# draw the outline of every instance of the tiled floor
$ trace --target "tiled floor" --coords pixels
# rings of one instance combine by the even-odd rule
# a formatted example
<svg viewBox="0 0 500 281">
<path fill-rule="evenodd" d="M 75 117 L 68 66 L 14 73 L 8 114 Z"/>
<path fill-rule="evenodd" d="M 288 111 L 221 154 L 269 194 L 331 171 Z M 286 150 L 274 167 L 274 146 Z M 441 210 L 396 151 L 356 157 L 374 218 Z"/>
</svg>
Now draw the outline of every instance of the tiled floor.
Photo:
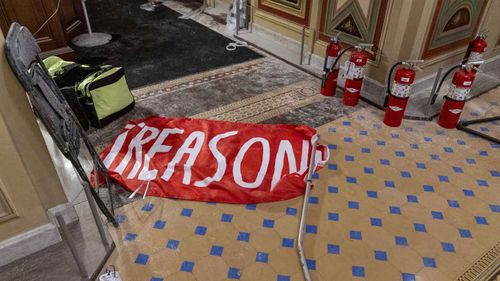
<svg viewBox="0 0 500 281">
<path fill-rule="evenodd" d="M 401 128 L 388 128 L 381 123 L 382 112 L 364 109 L 318 128 L 324 143 L 328 144 L 332 154 L 328 167 L 317 175 L 309 206 L 309 213 L 304 244 L 309 266 L 314 280 L 433 280 L 475 280 L 464 278 L 474 277 L 499 258 L 500 226 L 500 161 L 499 146 L 456 130 L 444 130 L 432 122 L 411 121 L 405 120 Z M 303 280 L 296 250 L 296 238 L 302 198 L 276 203 L 252 205 L 213 204 L 156 198 L 148 198 L 125 206 L 117 211 L 121 227 L 111 231 L 118 248 L 109 263 L 117 266 L 124 280 Z M 464 118 L 476 118 L 483 113 L 491 115 L 500 113 L 498 89 L 467 103 Z M 483 131 L 499 132 L 500 121 L 481 125 Z M 489 258 L 479 259 L 487 253 Z"/>
</svg>

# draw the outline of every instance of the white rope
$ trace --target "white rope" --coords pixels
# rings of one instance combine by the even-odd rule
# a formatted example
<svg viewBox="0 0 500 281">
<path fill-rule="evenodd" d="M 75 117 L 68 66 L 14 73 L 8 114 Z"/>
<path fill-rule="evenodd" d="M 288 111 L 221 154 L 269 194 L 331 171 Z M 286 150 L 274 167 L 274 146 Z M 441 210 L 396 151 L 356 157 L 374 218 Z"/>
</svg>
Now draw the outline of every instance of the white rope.
<svg viewBox="0 0 500 281">
<path fill-rule="evenodd" d="M 33 33 L 33 37 L 35 37 L 48 23 L 58 12 L 60 8 L 60 6 L 61 0 L 58 0 L 58 3 L 56 8 L 52 15 L 45 21 L 35 33 Z"/>
<path fill-rule="evenodd" d="M 235 41 L 237 42 L 232 42 L 227 45 L 226 48 L 227 51 L 234 51 L 239 47 L 245 47 L 249 45 L 245 42 L 239 41 Z"/>
</svg>

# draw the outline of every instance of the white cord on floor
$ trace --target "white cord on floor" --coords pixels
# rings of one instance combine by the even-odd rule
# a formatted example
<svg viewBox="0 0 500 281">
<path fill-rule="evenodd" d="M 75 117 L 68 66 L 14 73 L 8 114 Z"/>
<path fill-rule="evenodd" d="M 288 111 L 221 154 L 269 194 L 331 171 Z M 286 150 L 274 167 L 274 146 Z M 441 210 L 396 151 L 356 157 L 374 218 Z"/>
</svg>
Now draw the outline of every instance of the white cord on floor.
<svg viewBox="0 0 500 281">
<path fill-rule="evenodd" d="M 57 6 L 55 10 L 51 16 L 45 21 L 35 33 L 33 33 L 33 37 L 35 37 L 48 23 L 58 12 L 60 8 L 60 6 L 61 0 L 58 0 Z"/>
<path fill-rule="evenodd" d="M 238 48 L 236 47 L 245 47 L 249 45 L 245 42 L 240 41 L 236 41 L 236 42 L 229 43 L 226 47 L 226 50 L 229 51 L 234 51 Z"/>
</svg>

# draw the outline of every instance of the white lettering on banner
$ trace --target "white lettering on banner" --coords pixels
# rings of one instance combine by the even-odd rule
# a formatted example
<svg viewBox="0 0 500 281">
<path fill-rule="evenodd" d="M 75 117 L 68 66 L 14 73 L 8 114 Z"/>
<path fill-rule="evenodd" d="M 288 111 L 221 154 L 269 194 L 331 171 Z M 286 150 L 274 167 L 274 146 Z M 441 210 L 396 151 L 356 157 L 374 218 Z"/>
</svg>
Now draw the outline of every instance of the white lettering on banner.
<svg viewBox="0 0 500 281">
<path fill-rule="evenodd" d="M 142 158 L 141 154 L 137 153 L 137 151 L 142 152 L 142 145 L 148 142 L 154 138 L 158 135 L 159 131 L 158 129 L 153 127 L 144 126 L 141 130 L 131 141 L 129 145 L 128 150 L 125 156 L 118 167 L 114 170 L 118 173 L 122 174 L 128 165 L 131 160 L 134 151 L 136 152 L 136 156 L 138 155 L 140 160 Z M 144 137 L 147 132 L 152 132 L 149 136 L 145 138 Z M 140 167 L 140 163 L 139 166 L 137 169 Z M 135 164 L 134 167 L 135 170 Z"/>
<path fill-rule="evenodd" d="M 152 158 L 158 153 L 165 153 L 170 151 L 173 146 L 165 145 L 163 143 L 167 137 L 171 134 L 180 134 L 184 133 L 184 130 L 177 128 L 169 129 L 163 129 L 153 145 L 145 156 L 144 164 L 138 178 L 141 180 L 153 180 L 156 178 L 158 170 L 157 169 L 149 170 L 149 166 L 151 158 Z"/>
<path fill-rule="evenodd" d="M 216 173 L 211 177 L 207 177 L 201 181 L 197 181 L 193 184 L 198 187 L 206 187 L 211 183 L 215 181 L 221 181 L 226 170 L 227 165 L 225 156 L 217 149 L 217 143 L 221 140 L 228 137 L 236 135 L 239 131 L 232 131 L 217 135 L 209 141 L 209 148 L 216 160 L 218 165 Z"/>
<path fill-rule="evenodd" d="M 185 154 L 189 155 L 188 159 L 184 165 L 184 169 L 183 184 L 188 185 L 191 181 L 191 168 L 195 161 L 200 151 L 204 141 L 205 137 L 205 133 L 201 131 L 195 131 L 190 134 L 187 138 L 183 144 L 179 149 L 174 157 L 168 165 L 162 177 L 165 181 L 169 181 L 175 169 L 175 167 L 181 160 Z M 195 142 L 194 147 L 190 148 L 193 142 Z"/>
<path fill-rule="evenodd" d="M 118 136 L 113 144 L 113 145 L 110 151 L 107 155 L 103 162 L 106 168 L 110 168 L 111 165 L 115 159 L 117 155 L 121 149 L 125 141 L 129 131 L 128 130 Z"/>
<path fill-rule="evenodd" d="M 233 176 L 236 184 L 240 185 L 242 187 L 251 189 L 254 188 L 258 188 L 261 184 L 264 178 L 269 164 L 270 156 L 270 146 L 268 140 L 261 137 L 254 137 L 247 141 L 241 148 L 236 157 L 233 168 Z M 244 157 L 249 148 L 255 143 L 260 142 L 262 146 L 262 161 L 261 166 L 254 182 L 250 183 L 243 181 L 241 170 L 241 165 Z"/>
<path fill-rule="evenodd" d="M 271 192 L 273 191 L 276 185 L 280 181 L 284 163 L 285 157 L 286 155 L 289 166 L 289 170 L 290 174 L 297 172 L 297 168 L 296 161 L 292 145 L 291 145 L 290 141 L 286 140 L 282 140 L 279 145 L 277 155 L 276 153 L 275 167 L 272 179 L 271 188 Z"/>
<path fill-rule="evenodd" d="M 309 143 L 311 143 L 307 140 L 303 140 L 302 143 L 302 149 L 301 160 L 300 169 L 299 173 L 301 174 L 305 173 L 308 168 L 308 161 L 309 147 Z"/>
</svg>

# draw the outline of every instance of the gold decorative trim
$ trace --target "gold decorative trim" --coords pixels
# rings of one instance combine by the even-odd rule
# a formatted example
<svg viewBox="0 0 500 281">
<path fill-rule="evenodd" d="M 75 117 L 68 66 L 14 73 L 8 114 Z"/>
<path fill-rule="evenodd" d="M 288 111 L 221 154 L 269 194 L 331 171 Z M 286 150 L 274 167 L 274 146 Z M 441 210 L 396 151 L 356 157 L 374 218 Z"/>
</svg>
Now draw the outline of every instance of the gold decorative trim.
<svg viewBox="0 0 500 281">
<path fill-rule="evenodd" d="M 498 242 L 493 248 L 488 251 L 482 256 L 463 273 L 455 281 L 484 281 L 495 280 L 494 277 L 499 273 L 500 269 L 500 242 Z"/>
<path fill-rule="evenodd" d="M 309 80 L 304 80 L 282 88 L 245 99 L 211 110 L 195 115 L 190 117 L 197 118 L 238 122 L 258 123 L 276 116 L 284 114 L 293 109 L 297 108 L 322 100 L 324 96 L 318 95 L 319 91 L 317 81 Z"/>
<path fill-rule="evenodd" d="M 137 102 L 151 97 L 157 96 L 159 94 L 164 94 L 188 88 L 197 85 L 217 80 L 256 69 L 271 62 L 268 58 L 261 58 L 255 60 L 212 70 L 187 76 L 172 80 L 170 80 L 156 84 L 133 90 L 132 93 L 135 97 Z"/>
</svg>

